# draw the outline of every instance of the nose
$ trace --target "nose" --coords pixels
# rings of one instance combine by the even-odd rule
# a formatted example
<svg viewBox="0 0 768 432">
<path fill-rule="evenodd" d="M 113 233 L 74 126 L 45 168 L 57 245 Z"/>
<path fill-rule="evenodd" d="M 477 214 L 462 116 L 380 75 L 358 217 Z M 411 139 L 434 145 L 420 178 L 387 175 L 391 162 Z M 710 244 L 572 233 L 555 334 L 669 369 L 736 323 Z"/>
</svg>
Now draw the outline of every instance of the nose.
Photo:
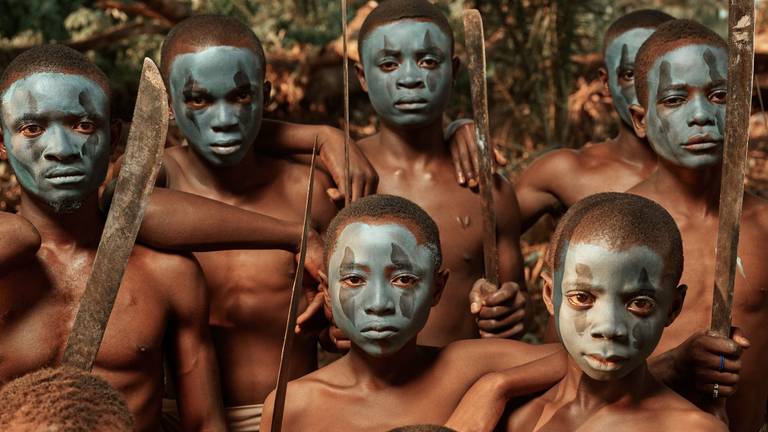
<svg viewBox="0 0 768 432">
<path fill-rule="evenodd" d="M 364 299 L 364 310 L 366 314 L 380 316 L 392 315 L 396 312 L 394 300 L 389 289 L 381 284 L 376 284 L 367 286 L 366 296 Z"/>
<path fill-rule="evenodd" d="M 619 305 L 605 305 L 607 306 L 597 310 L 590 311 L 593 316 L 592 323 L 590 329 L 590 333 L 593 338 L 617 341 L 626 341 L 628 337 L 628 332 L 626 324 L 621 318 L 621 313 Z"/>
<path fill-rule="evenodd" d="M 421 72 L 417 65 L 412 61 L 406 61 L 401 68 L 401 72 L 396 83 L 399 88 L 414 89 L 424 87 L 424 80 Z"/>
<path fill-rule="evenodd" d="M 65 131 L 63 127 L 56 125 L 52 125 L 46 131 L 44 145 L 43 156 L 47 161 L 70 162 L 80 159 L 82 156 L 81 152 L 84 140 L 72 136 Z"/>
<path fill-rule="evenodd" d="M 225 101 L 221 101 L 213 107 L 213 118 L 211 122 L 211 125 L 214 131 L 227 131 L 237 127 L 238 123 L 237 111 L 233 106 Z"/>
<path fill-rule="evenodd" d="M 689 122 L 689 126 L 700 126 L 715 125 L 715 118 L 716 108 L 705 95 L 700 94 L 695 96 L 691 102 L 691 116 Z"/>
</svg>

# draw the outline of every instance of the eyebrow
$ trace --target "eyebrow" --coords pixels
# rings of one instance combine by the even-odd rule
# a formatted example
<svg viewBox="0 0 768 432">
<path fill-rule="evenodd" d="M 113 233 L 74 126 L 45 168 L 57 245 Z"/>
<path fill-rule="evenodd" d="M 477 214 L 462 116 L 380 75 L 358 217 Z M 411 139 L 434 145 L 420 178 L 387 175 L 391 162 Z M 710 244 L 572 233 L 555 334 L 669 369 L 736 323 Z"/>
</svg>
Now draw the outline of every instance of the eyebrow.
<svg viewBox="0 0 768 432">
<path fill-rule="evenodd" d="M 578 280 L 574 281 L 566 282 L 564 284 L 567 289 L 571 290 L 590 291 L 603 292 L 606 290 L 602 286 L 598 285 L 594 285 L 590 282 Z"/>
<path fill-rule="evenodd" d="M 385 48 L 378 51 L 377 50 L 376 56 L 380 58 L 381 57 L 385 57 L 389 56 L 398 57 L 402 54 L 399 50 L 396 50 Z"/>
<path fill-rule="evenodd" d="M 436 46 L 427 46 L 426 48 L 420 49 L 415 52 L 418 54 L 436 54 L 442 56 L 446 55 L 445 54 L 443 50 Z"/>
<path fill-rule="evenodd" d="M 671 84 L 659 89 L 658 88 L 657 94 L 660 94 L 665 92 L 674 91 L 687 91 L 689 87 L 685 84 Z"/>
</svg>

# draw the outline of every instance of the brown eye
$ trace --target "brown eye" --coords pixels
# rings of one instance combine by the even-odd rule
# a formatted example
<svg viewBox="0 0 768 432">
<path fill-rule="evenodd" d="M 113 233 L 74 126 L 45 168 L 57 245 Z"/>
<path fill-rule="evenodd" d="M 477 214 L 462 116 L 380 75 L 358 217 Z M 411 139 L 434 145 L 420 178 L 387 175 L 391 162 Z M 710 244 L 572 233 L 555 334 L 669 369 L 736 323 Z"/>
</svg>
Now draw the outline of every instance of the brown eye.
<svg viewBox="0 0 768 432">
<path fill-rule="evenodd" d="M 28 138 L 34 138 L 40 136 L 44 132 L 43 128 L 38 125 L 34 124 L 24 125 L 20 130 L 20 133 L 24 136 Z"/>
<path fill-rule="evenodd" d="M 399 275 L 395 277 L 392 281 L 393 285 L 402 288 L 409 288 L 414 286 L 419 282 L 419 278 L 413 275 L 409 275 L 405 274 L 406 275 Z"/>
<path fill-rule="evenodd" d="M 245 104 L 243 105 L 252 103 L 253 98 L 251 92 L 242 91 L 244 92 L 238 92 L 235 96 L 236 103 Z"/>
<path fill-rule="evenodd" d="M 419 65 L 421 67 L 427 69 L 434 69 L 438 67 L 439 65 L 438 61 L 434 59 L 430 58 L 425 58 L 420 60 Z"/>
<path fill-rule="evenodd" d="M 678 96 L 669 96 L 671 97 L 664 98 L 661 102 L 665 107 L 674 108 L 678 107 L 684 104 L 686 100 L 684 97 Z"/>
<path fill-rule="evenodd" d="M 632 70 L 627 70 L 623 72 L 621 76 L 621 79 L 625 81 L 633 81 L 634 79 L 634 71 Z"/>
<path fill-rule="evenodd" d="M 349 275 L 344 277 L 339 281 L 341 282 L 345 285 L 352 287 L 357 287 L 363 285 L 366 281 L 361 277 L 357 275 Z"/>
<path fill-rule="evenodd" d="M 192 109 L 196 110 L 199 109 L 205 108 L 208 104 L 208 100 L 205 98 L 201 96 L 196 96 L 190 98 L 186 100 L 186 105 Z"/>
<path fill-rule="evenodd" d="M 579 308 L 584 308 L 589 307 L 593 305 L 595 299 L 593 295 L 589 293 L 581 291 L 577 291 L 566 294 L 567 298 L 570 304 Z"/>
<path fill-rule="evenodd" d="M 714 103 L 720 104 L 724 104 L 726 103 L 726 99 L 727 93 L 725 90 L 715 90 L 710 96 L 710 100 Z"/>
<path fill-rule="evenodd" d="M 637 315 L 642 316 L 647 316 L 653 313 L 656 307 L 656 304 L 654 300 L 648 297 L 640 297 L 632 299 L 628 304 L 627 307 L 629 311 Z"/>
<path fill-rule="evenodd" d="M 96 130 L 96 126 L 93 122 L 87 121 L 80 121 L 75 125 L 74 130 L 80 133 L 85 134 L 93 134 Z"/>
<path fill-rule="evenodd" d="M 380 70 L 384 72 L 391 72 L 395 70 L 399 67 L 399 63 L 392 61 L 388 61 L 380 64 L 379 65 Z"/>
</svg>

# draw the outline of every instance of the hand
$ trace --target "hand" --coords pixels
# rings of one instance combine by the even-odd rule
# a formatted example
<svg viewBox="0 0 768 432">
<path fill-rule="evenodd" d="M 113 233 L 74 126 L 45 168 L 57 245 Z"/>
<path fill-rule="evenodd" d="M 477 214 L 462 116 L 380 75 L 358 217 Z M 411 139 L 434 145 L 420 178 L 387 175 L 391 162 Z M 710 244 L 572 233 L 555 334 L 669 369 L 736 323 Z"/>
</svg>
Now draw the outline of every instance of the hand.
<svg viewBox="0 0 768 432">
<path fill-rule="evenodd" d="M 740 329 L 733 327 L 732 332 L 732 337 L 728 338 L 712 334 L 707 331 L 700 331 L 695 333 L 679 346 L 673 350 L 673 363 L 676 374 L 681 380 L 693 384 L 693 388 L 688 390 L 695 390 L 704 406 L 717 406 L 719 400 L 731 396 L 736 392 L 740 376 L 742 351 L 750 347 L 750 342 L 743 334 Z M 714 398 L 714 384 L 718 385 L 718 398 Z"/>
<path fill-rule="evenodd" d="M 309 226 L 307 240 L 307 250 L 304 265 L 304 269 L 311 275 L 313 279 L 319 283 L 322 282 L 320 275 L 323 269 L 324 242 L 322 237 L 316 230 Z M 297 261 L 299 256 L 297 253 L 296 257 Z"/>
<path fill-rule="evenodd" d="M 475 140 L 475 127 L 473 121 L 465 119 L 455 121 L 449 125 L 446 131 L 446 135 L 453 161 L 456 175 L 457 182 L 462 186 L 468 186 L 473 189 L 479 185 L 479 176 L 478 153 L 477 146 Z M 500 150 L 495 147 L 493 149 L 495 162 L 497 166 L 505 166 L 509 163 Z"/>
<path fill-rule="evenodd" d="M 305 296 L 310 297 L 307 308 L 297 317 L 296 324 L 294 330 L 295 334 L 300 335 L 314 335 L 319 334 L 329 327 L 329 323 L 323 311 L 324 296 L 322 292 L 315 291 L 313 295 L 308 294 L 308 291 L 305 291 Z"/>
<path fill-rule="evenodd" d="M 504 282 L 500 289 L 481 278 L 476 281 L 469 294 L 470 306 L 470 312 L 476 316 L 476 320 L 481 337 L 511 338 L 520 336 L 524 333 L 525 325 L 527 296 L 525 292 L 521 291 L 518 284 L 514 282 Z"/>
<path fill-rule="evenodd" d="M 327 193 L 334 201 L 342 201 L 347 193 L 344 168 L 345 164 L 344 155 L 344 133 L 336 128 L 326 127 L 318 137 L 319 157 L 330 173 L 338 188 L 328 188 Z M 349 152 L 350 173 L 352 189 L 350 193 L 352 202 L 362 197 L 375 193 L 378 185 L 378 175 L 373 167 L 354 141 L 350 139 Z"/>
<path fill-rule="evenodd" d="M 446 423 L 445 426 L 457 431 L 468 432 L 489 432 L 493 431 L 504 412 L 507 402 L 507 398 L 501 389 L 503 385 L 504 378 L 499 373 L 489 373 L 481 378 L 467 391 Z"/>
</svg>

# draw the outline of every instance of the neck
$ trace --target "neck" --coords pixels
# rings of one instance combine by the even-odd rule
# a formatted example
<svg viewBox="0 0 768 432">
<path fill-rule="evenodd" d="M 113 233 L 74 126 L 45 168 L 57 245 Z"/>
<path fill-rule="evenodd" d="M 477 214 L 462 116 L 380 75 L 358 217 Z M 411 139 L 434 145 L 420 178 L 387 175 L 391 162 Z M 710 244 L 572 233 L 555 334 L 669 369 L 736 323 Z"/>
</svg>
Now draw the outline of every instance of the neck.
<svg viewBox="0 0 768 432">
<path fill-rule="evenodd" d="M 633 165 L 637 165 L 641 167 L 647 167 L 651 169 L 656 166 L 657 161 L 657 157 L 647 141 L 638 137 L 635 133 L 633 129 L 622 120 L 619 120 L 619 134 L 613 141 L 615 144 L 615 153 L 622 159 Z"/>
<path fill-rule="evenodd" d="M 56 213 L 49 205 L 30 195 L 22 189 L 19 214 L 32 223 L 39 232 L 44 242 L 88 248 L 97 246 L 101 236 L 104 221 L 98 206 L 98 198 L 95 192 L 87 199 L 80 208 L 71 213 Z"/>
<path fill-rule="evenodd" d="M 253 190 L 257 186 L 268 182 L 275 177 L 271 169 L 272 164 L 267 161 L 267 155 L 257 153 L 256 148 L 257 143 L 254 143 L 242 159 L 237 164 L 229 166 L 214 166 L 202 157 L 189 145 L 188 150 L 191 156 L 188 168 L 194 173 L 194 177 L 201 183 L 221 192 L 227 192 L 233 195 L 241 195 Z"/>
<path fill-rule="evenodd" d="M 608 381 L 598 381 L 591 378 L 583 372 L 569 356 L 568 363 L 568 372 L 561 382 L 557 395 L 557 399 L 563 399 L 575 404 L 585 411 L 593 412 L 609 404 L 632 403 L 644 397 L 655 381 L 649 372 L 645 362 L 627 375 L 620 379 Z"/>
<path fill-rule="evenodd" d="M 392 155 L 395 158 L 401 161 L 421 162 L 445 156 L 447 152 L 443 136 L 442 121 L 438 120 L 432 124 L 420 128 L 410 129 L 405 129 L 390 125 L 384 122 L 381 123 L 380 132 L 380 141 Z"/>
<path fill-rule="evenodd" d="M 694 169 L 675 165 L 660 159 L 658 168 L 649 179 L 657 191 L 663 191 L 664 196 L 674 197 L 675 202 L 674 207 L 678 210 L 701 213 L 705 215 L 714 214 L 716 217 L 719 207 L 719 203 L 721 179 L 721 163 L 708 167 Z"/>
<path fill-rule="evenodd" d="M 396 353 L 383 357 L 374 357 L 368 354 L 353 343 L 350 351 L 346 357 L 348 365 L 354 377 L 365 384 L 375 388 L 388 387 L 394 384 L 406 381 L 411 377 L 419 374 L 423 352 L 416 342 L 415 337 Z"/>
</svg>

